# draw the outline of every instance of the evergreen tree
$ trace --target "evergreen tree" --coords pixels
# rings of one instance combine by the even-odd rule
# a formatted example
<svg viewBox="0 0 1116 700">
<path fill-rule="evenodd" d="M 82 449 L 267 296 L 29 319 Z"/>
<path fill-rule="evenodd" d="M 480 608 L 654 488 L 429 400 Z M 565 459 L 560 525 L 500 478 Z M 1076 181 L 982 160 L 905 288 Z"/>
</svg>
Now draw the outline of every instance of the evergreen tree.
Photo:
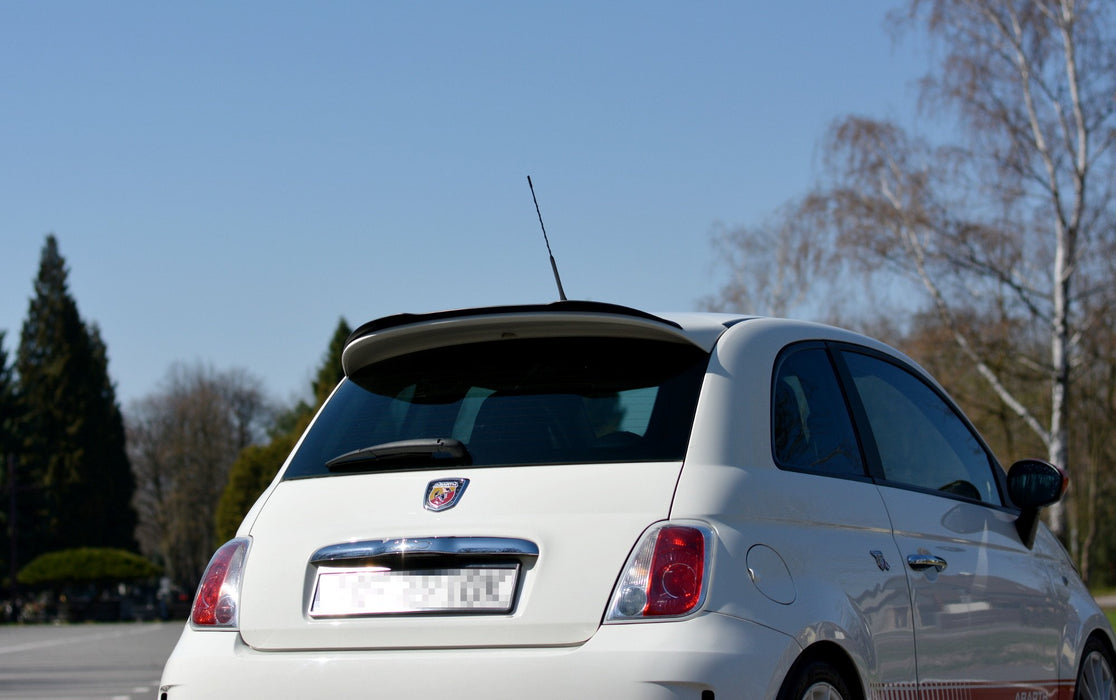
<svg viewBox="0 0 1116 700">
<path fill-rule="evenodd" d="M 131 503 L 136 484 L 126 450 L 126 437 L 124 420 L 115 395 L 115 388 L 107 372 L 108 363 L 107 350 L 96 324 L 90 324 L 89 331 L 91 354 L 90 374 L 87 378 L 90 393 L 89 430 L 85 436 L 87 469 L 91 469 L 92 483 L 105 492 L 107 497 L 90 502 L 93 506 L 82 520 L 94 528 L 92 541 L 84 542 L 85 546 L 113 547 L 135 551 L 136 514 Z"/>
<path fill-rule="evenodd" d="M 316 376 L 312 387 L 316 401 L 315 410 L 322 405 L 336 386 L 340 382 L 344 375 L 341 363 L 341 356 L 346 342 L 352 331 L 345 319 L 341 318 L 335 330 Z"/>
<path fill-rule="evenodd" d="M 134 549 L 135 514 L 130 505 L 134 484 L 125 450 L 123 421 L 107 371 L 107 352 L 97 327 L 86 327 L 68 290 L 68 271 L 54 235 L 49 235 L 43 248 L 33 294 L 22 330 L 15 365 L 21 397 L 17 519 L 19 534 L 19 559 L 24 562 L 46 551 L 77 546 L 103 546 Z"/>
<path fill-rule="evenodd" d="M 15 422 L 18 412 L 16 388 L 13 372 L 4 343 L 6 333 L 0 330 L 0 482 L 4 487 L 0 492 L 0 515 L 2 519 L 3 546 L 0 546 L 0 578 L 6 572 L 11 582 L 15 581 L 16 567 L 11 565 L 11 531 L 10 508 L 13 487 L 9 467 L 14 465 L 16 446 Z"/>
<path fill-rule="evenodd" d="M 5 456 L 15 447 L 15 437 L 14 422 L 17 412 L 15 379 L 9 360 L 7 351 L 4 347 L 6 332 L 0 329 L 0 455 Z"/>
<path fill-rule="evenodd" d="M 0 330 L 0 460 L 6 476 L 7 455 L 13 454 L 16 446 L 15 437 L 16 433 L 14 424 L 18 411 L 15 379 L 4 344 L 6 335 L 5 331 Z"/>
</svg>

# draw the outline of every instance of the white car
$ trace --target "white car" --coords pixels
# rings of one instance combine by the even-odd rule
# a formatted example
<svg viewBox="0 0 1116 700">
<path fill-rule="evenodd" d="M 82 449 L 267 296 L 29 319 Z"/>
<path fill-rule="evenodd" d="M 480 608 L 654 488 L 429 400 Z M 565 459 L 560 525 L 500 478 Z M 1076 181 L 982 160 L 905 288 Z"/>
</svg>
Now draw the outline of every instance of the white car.
<svg viewBox="0 0 1116 700">
<path fill-rule="evenodd" d="M 880 342 L 840 329 L 794 321 L 713 314 L 661 315 L 589 301 L 391 316 L 365 325 L 351 335 L 341 358 L 346 375 L 232 540 L 217 551 L 199 587 L 190 621 L 163 672 L 160 699 L 243 697 L 277 698 L 632 699 L 1011 698 L 1115 698 L 1112 630 L 1058 543 L 1036 516 L 1066 488 L 1061 470 L 1041 461 L 1021 461 L 1006 472 L 942 388 L 911 360 Z"/>
</svg>

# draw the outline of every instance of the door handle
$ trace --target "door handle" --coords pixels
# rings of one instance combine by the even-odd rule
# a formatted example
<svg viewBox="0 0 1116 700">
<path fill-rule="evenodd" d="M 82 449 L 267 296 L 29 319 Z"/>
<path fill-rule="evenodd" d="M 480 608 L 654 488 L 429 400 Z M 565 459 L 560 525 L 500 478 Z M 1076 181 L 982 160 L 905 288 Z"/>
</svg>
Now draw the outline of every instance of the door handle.
<svg viewBox="0 0 1116 700">
<path fill-rule="evenodd" d="M 907 561 L 910 568 L 916 571 L 921 571 L 932 568 L 939 572 L 943 571 L 947 567 L 947 563 L 943 558 L 926 553 L 920 553 L 916 554 L 912 554 L 907 557 Z"/>
</svg>

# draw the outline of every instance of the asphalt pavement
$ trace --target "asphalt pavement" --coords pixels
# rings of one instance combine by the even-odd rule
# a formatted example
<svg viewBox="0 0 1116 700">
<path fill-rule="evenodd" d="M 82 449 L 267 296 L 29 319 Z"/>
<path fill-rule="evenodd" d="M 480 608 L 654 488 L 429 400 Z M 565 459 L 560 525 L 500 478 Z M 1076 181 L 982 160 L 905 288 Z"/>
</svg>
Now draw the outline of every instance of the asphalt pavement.
<svg viewBox="0 0 1116 700">
<path fill-rule="evenodd" d="M 0 627 L 0 698 L 12 700 L 151 700 L 157 697 L 159 680 L 163 666 L 184 627 L 182 622 L 67 625 L 17 625 Z"/>
</svg>

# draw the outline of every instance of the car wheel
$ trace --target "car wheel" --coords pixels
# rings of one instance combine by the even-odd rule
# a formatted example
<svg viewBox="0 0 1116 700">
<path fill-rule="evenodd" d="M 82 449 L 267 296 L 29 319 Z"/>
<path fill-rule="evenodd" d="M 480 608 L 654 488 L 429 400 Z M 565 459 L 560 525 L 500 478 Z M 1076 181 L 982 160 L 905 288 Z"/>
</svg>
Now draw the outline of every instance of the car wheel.
<svg viewBox="0 0 1116 700">
<path fill-rule="evenodd" d="M 1116 684 L 1114 684 L 1112 656 L 1106 647 L 1096 639 L 1090 639 L 1084 649 L 1075 687 L 1075 700 L 1116 700 Z"/>
<path fill-rule="evenodd" d="M 844 679 L 833 667 L 822 661 L 812 661 L 794 670 L 784 683 L 779 696 L 779 700 L 854 700 Z"/>
</svg>

